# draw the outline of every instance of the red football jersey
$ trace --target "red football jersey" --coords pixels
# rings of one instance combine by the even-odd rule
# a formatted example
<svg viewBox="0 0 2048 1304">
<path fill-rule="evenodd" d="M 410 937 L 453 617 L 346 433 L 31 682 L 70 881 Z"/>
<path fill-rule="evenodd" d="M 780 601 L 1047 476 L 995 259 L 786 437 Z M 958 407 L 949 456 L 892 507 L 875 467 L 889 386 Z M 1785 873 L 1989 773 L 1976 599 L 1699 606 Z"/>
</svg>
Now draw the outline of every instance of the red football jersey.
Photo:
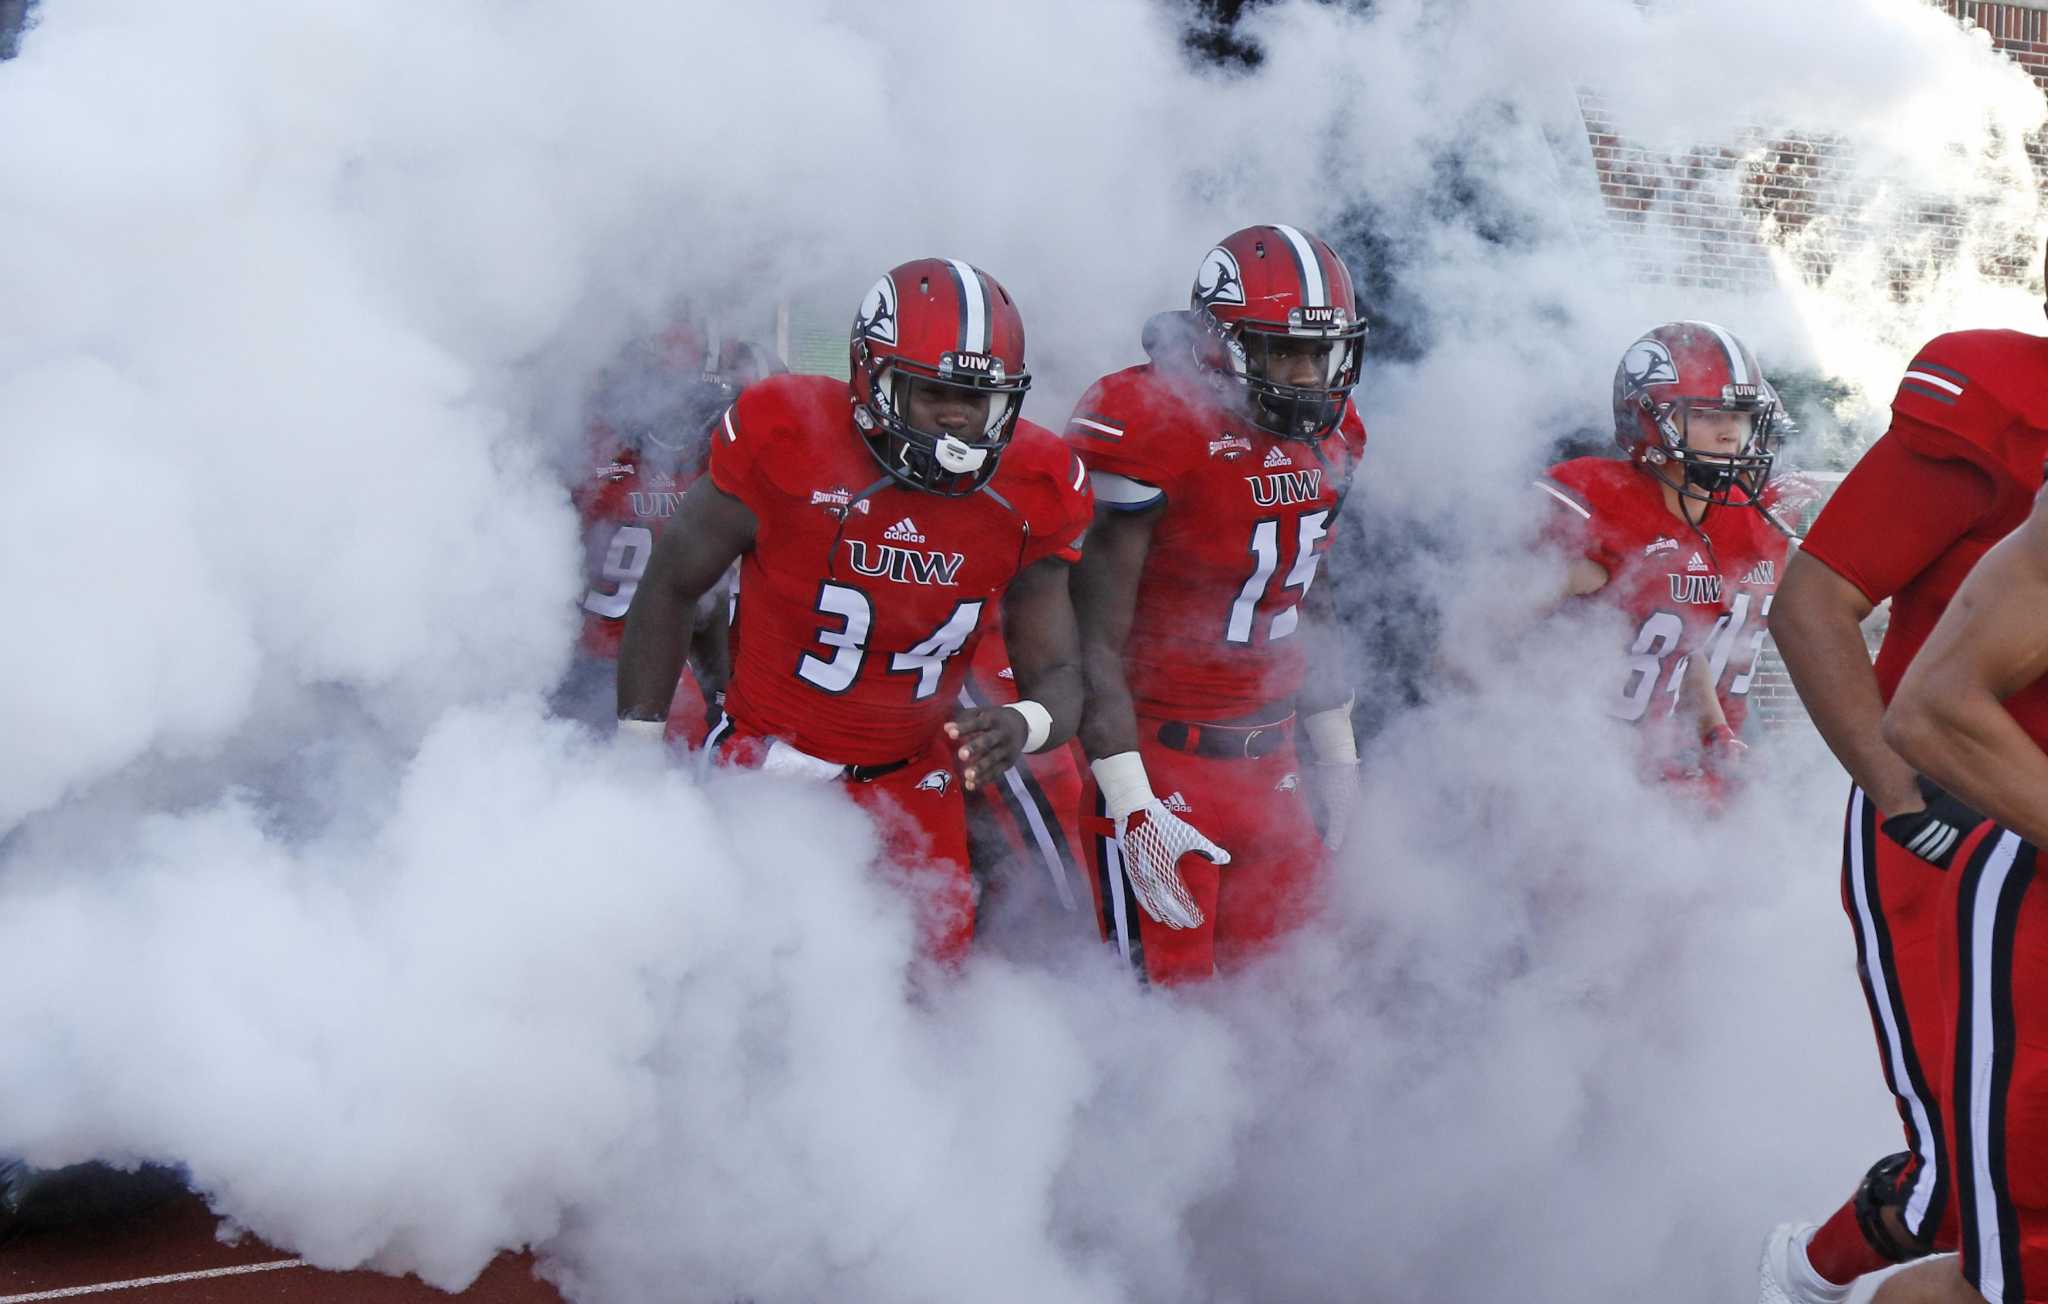
<svg viewBox="0 0 2048 1304">
<path fill-rule="evenodd" d="M 1886 701 L 1975 562 L 2023 521 L 2042 482 L 2043 457 L 2048 457 L 2048 339 L 2007 331 L 1971 331 L 1941 336 L 1926 346 L 1910 365 L 1894 398 L 1892 427 L 1853 468 L 1815 521 L 1804 549 L 1854 584 L 1874 603 L 1891 598 L 1890 621 L 1875 665 L 1879 686 Z M 2048 748 L 2048 679 L 2029 685 L 2004 703 L 2035 740 Z"/>
<path fill-rule="evenodd" d="M 843 764 L 881 764 L 918 753 L 955 709 L 978 627 L 1020 570 L 1046 557 L 1075 561 L 1093 510 L 1082 466 L 1050 432 L 1021 421 L 988 486 L 955 498 L 906 487 L 887 475 L 857 433 L 849 385 L 824 377 L 782 375 L 749 387 L 713 431 L 710 471 L 715 486 L 749 506 L 759 523 L 754 547 L 742 558 L 733 669 L 725 709 L 743 728 L 785 739 L 806 753 Z"/>
<path fill-rule="evenodd" d="M 1295 632 L 1299 605 L 1313 583 L 1367 439 L 1354 406 L 1330 435 L 1315 443 L 1275 437 L 1222 407 L 1205 393 L 1199 377 L 1180 378 L 1146 364 L 1104 376 L 1084 395 L 1068 425 L 1067 439 L 1091 472 L 1111 473 L 1161 490 L 1166 498 L 1141 574 L 1123 665 L 1137 711 L 1148 716 L 1201 721 L 1239 718 L 1287 702 L 1300 690 L 1307 666 Z"/>
<path fill-rule="evenodd" d="M 1692 655 L 1707 655 L 1714 689 L 1730 726 L 1740 731 L 1775 588 L 1788 551 L 1788 533 L 1761 510 L 1737 503 L 1711 508 L 1696 530 L 1668 510 L 1659 481 L 1629 461 L 1587 456 L 1552 466 L 1541 484 L 1561 506 L 1560 526 L 1569 546 L 1604 568 L 1609 582 L 1584 600 L 1615 604 L 1636 626 L 1610 714 L 1632 723 L 1666 720 L 1675 712 L 1685 664 Z"/>
<path fill-rule="evenodd" d="M 588 584 L 581 605 L 585 615 L 579 647 L 586 655 L 616 660 L 628 609 L 662 527 L 675 512 L 684 492 L 701 475 L 701 466 L 682 466 L 670 471 L 648 463 L 638 451 L 621 449 L 602 462 L 573 494 L 583 525 Z"/>
</svg>

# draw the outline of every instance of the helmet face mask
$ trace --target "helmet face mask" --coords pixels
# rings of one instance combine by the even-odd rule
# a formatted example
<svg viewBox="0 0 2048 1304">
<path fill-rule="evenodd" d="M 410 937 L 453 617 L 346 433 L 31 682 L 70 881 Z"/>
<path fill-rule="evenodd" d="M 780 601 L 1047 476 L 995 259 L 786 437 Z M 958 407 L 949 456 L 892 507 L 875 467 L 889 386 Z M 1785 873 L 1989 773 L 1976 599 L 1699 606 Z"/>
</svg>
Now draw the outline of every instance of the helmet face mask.
<svg viewBox="0 0 2048 1304">
<path fill-rule="evenodd" d="M 1279 437 L 1314 441 L 1324 437 L 1339 424 L 1362 365 L 1364 326 L 1313 332 L 1296 329 L 1270 330 L 1262 323 L 1245 322 L 1236 328 L 1232 361 L 1242 358 L 1241 382 L 1256 424 Z"/>
<path fill-rule="evenodd" d="M 1207 333 L 1196 349 L 1196 358 L 1236 407 L 1259 428 L 1277 437 L 1315 442 L 1328 435 L 1342 420 L 1361 371 L 1366 327 L 1360 319 L 1348 269 L 1324 241 L 1290 226 L 1255 226 L 1234 233 L 1206 255 L 1191 292 L 1191 314 Z"/>
<path fill-rule="evenodd" d="M 1717 505 L 1727 505 L 1741 489 L 1744 503 L 1757 501 L 1767 480 L 1776 454 L 1770 440 L 1776 413 L 1769 399 L 1714 405 L 1700 400 L 1687 400 L 1661 408 L 1656 416 L 1664 433 L 1660 458 L 1649 458 L 1654 467 L 1675 466 L 1682 482 L 1673 485 L 1682 495 Z M 1738 434 L 1731 447 L 1723 450 L 1714 445 L 1729 442 L 1718 431 L 1725 424 L 1718 419 L 1731 414 L 1739 417 Z"/>
<path fill-rule="evenodd" d="M 883 468 L 910 487 L 945 495 L 972 494 L 990 479 L 1013 433 L 1025 391 L 1017 387 L 998 388 L 922 375 L 906 364 L 894 363 L 877 368 L 872 403 L 856 415 L 874 418 L 874 428 L 862 431 Z M 948 430 L 927 419 L 930 410 L 951 404 L 963 407 L 972 415 L 957 430 Z"/>
<path fill-rule="evenodd" d="M 1752 505 L 1759 502 L 1775 458 L 1777 398 L 1747 347 L 1726 331 L 1707 323 L 1677 322 L 1656 328 L 1629 348 L 1615 374 L 1616 442 L 1637 462 L 1684 498 L 1711 505 Z"/>
<path fill-rule="evenodd" d="M 1022 319 L 1005 291 L 991 277 L 958 260 L 924 259 L 897 267 L 871 290 L 856 321 L 851 344 L 855 423 L 878 464 L 901 484 L 922 491 L 957 497 L 978 491 L 992 478 L 1012 435 L 1031 378 L 1024 368 Z M 949 431 L 936 418 L 965 410 L 969 418 Z"/>
</svg>

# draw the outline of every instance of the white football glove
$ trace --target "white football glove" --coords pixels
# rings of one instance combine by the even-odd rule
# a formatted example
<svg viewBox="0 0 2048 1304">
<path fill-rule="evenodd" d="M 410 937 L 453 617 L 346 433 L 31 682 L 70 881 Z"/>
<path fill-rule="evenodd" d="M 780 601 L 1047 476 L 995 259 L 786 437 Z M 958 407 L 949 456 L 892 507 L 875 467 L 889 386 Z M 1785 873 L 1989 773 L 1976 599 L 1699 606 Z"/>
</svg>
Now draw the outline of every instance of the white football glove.
<svg viewBox="0 0 2048 1304">
<path fill-rule="evenodd" d="M 1203 855 L 1219 866 L 1230 863 L 1230 854 L 1165 807 L 1152 792 L 1138 752 L 1129 751 L 1095 761 L 1091 765 L 1113 825 L 1124 873 L 1141 908 L 1157 922 L 1173 930 L 1200 926 L 1205 918 L 1176 868 L 1181 857 L 1191 853 Z"/>
</svg>

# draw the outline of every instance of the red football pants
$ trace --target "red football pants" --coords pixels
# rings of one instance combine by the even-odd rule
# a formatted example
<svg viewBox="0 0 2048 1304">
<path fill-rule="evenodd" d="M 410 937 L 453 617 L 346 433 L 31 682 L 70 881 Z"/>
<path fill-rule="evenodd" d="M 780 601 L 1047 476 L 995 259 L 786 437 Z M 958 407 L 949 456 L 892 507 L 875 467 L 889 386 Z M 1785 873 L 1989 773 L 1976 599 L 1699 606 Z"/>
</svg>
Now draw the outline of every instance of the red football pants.
<svg viewBox="0 0 2048 1304">
<path fill-rule="evenodd" d="M 1990 1304 L 2033 1304 L 2048 1300 L 2048 887 L 2041 884 L 2039 852 L 2016 835 L 1986 822 L 1961 846 L 1945 882 L 1941 961 L 1954 997 L 1943 1080 L 1953 1140 L 1952 1149 L 1963 1274 Z"/>
<path fill-rule="evenodd" d="M 1944 1251 L 1957 1247 L 1957 1213 L 1949 1165 L 1940 1080 L 1951 1008 L 1950 987 L 1942 975 L 1941 948 L 1950 923 L 1948 875 L 1909 852 L 1878 831 L 1884 817 L 1859 788 L 1852 788 L 1845 825 L 1842 898 L 1855 932 L 1859 973 L 1875 1031 L 1884 1075 L 1903 1122 L 1907 1148 L 1912 1156 L 1900 1178 L 1900 1210 L 1908 1232 Z"/>
<path fill-rule="evenodd" d="M 869 781 L 833 780 L 845 784 L 855 802 L 874 818 L 883 839 L 885 874 L 909 893 L 915 900 L 923 953 L 950 966 L 958 966 L 974 938 L 975 888 L 969 871 L 968 844 L 962 785 L 948 742 L 940 732 L 923 753 L 902 767 Z M 768 764 L 771 746 L 788 746 L 727 719 L 712 733 L 711 745 L 720 763 L 759 769 Z M 809 757 L 814 772 L 826 770 L 827 763 Z"/>
<path fill-rule="evenodd" d="M 1181 858 L 1179 872 L 1205 917 L 1196 929 L 1172 930 L 1143 913 L 1123 876 L 1112 829 L 1091 774 L 1084 779 L 1082 818 L 1101 933 L 1152 982 L 1167 984 L 1198 980 L 1241 967 L 1305 920 L 1318 905 L 1327 854 L 1301 787 L 1300 766 L 1292 742 L 1258 760 L 1210 758 L 1172 750 L 1156 741 L 1161 720 L 1138 717 L 1139 749 L 1154 794 L 1171 810 L 1232 855 L 1229 865 L 1219 867 L 1196 853 Z"/>
</svg>

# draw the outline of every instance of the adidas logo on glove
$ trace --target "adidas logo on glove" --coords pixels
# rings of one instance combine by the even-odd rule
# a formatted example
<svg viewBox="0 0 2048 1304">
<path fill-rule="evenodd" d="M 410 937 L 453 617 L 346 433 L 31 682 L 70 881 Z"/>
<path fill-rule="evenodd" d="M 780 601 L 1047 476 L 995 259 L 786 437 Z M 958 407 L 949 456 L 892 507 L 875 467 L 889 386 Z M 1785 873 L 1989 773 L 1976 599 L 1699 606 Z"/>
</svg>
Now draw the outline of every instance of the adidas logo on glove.
<svg viewBox="0 0 2048 1304">
<path fill-rule="evenodd" d="M 926 542 L 925 537 L 918 529 L 912 519 L 906 516 L 884 531 L 884 540 L 920 544 Z"/>
<path fill-rule="evenodd" d="M 1191 806 L 1180 792 L 1177 790 L 1161 799 L 1161 803 L 1167 810 L 1177 813 L 1187 813 L 1191 812 Z"/>
</svg>

